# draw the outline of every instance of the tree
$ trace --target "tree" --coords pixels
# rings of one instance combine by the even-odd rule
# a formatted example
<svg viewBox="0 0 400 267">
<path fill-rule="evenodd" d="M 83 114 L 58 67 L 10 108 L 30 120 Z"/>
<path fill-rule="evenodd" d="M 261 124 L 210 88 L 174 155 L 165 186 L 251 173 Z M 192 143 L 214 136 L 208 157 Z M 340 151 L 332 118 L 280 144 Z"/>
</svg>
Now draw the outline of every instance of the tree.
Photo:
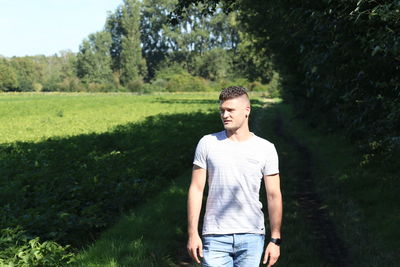
<svg viewBox="0 0 400 267">
<path fill-rule="evenodd" d="M 18 82 L 18 89 L 16 90 L 23 91 L 33 91 L 36 83 L 40 86 L 39 82 L 40 83 L 43 79 L 43 65 L 35 63 L 32 57 L 14 57 L 10 59 L 10 65 L 15 71 Z"/>
<path fill-rule="evenodd" d="M 110 49 L 111 54 L 113 71 L 119 74 L 121 83 L 124 85 L 140 80 L 146 73 L 146 65 L 145 61 L 142 57 L 140 38 L 140 3 L 136 0 L 124 0 L 123 4 L 116 9 L 115 13 L 109 14 L 106 23 L 106 29 L 111 35 L 112 43 Z"/>
<path fill-rule="evenodd" d="M 175 27 L 169 23 L 168 14 L 173 11 L 176 1 L 170 0 L 144 0 L 141 9 L 141 24 L 140 29 L 141 33 L 142 53 L 146 60 L 148 72 L 147 80 L 152 79 L 155 75 L 156 71 L 159 67 L 160 63 L 167 58 L 168 54 L 171 50 L 171 41 L 165 30 L 166 28 Z"/>
<path fill-rule="evenodd" d="M 89 35 L 88 39 L 83 40 L 78 53 L 77 58 L 77 74 L 79 78 L 81 78 L 83 82 L 103 83 L 107 83 L 112 82 L 111 57 L 110 52 L 111 42 L 112 42 L 110 33 L 105 31 L 101 31 L 96 33 Z"/>
<path fill-rule="evenodd" d="M 10 91 L 15 90 L 18 86 L 18 82 L 16 73 L 14 69 L 12 68 L 7 60 L 3 58 L 0 58 L 0 91 Z"/>
<path fill-rule="evenodd" d="M 122 18 L 121 22 L 123 33 L 121 40 L 121 82 L 126 85 L 139 79 L 144 69 L 141 52 L 140 37 L 140 3 L 135 0 L 125 0 L 122 9 Z"/>
</svg>

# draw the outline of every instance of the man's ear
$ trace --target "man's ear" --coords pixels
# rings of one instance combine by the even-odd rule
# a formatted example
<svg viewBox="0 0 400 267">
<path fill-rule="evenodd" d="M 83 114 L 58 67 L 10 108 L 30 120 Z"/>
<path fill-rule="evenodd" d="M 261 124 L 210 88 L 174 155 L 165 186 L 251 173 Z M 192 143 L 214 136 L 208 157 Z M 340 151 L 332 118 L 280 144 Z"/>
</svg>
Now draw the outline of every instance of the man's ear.
<svg viewBox="0 0 400 267">
<path fill-rule="evenodd" d="M 249 106 L 247 106 L 246 109 L 247 112 L 246 115 L 249 116 L 251 111 L 251 107 Z"/>
</svg>

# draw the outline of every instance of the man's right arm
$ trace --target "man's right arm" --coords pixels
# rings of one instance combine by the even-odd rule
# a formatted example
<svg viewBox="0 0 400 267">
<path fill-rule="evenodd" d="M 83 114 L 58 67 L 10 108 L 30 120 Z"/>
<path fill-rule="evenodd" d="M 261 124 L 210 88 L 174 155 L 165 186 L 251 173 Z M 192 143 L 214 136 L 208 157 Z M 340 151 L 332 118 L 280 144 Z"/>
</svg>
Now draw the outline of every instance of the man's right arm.
<svg viewBox="0 0 400 267">
<path fill-rule="evenodd" d="M 198 230 L 199 219 L 201 208 L 203 195 L 206 179 L 207 171 L 195 165 L 193 167 L 191 184 L 189 189 L 188 196 L 187 210 L 188 214 L 188 239 L 187 248 L 190 255 L 196 262 L 200 263 L 199 255 L 201 257 L 203 256 L 202 249 L 202 242 Z"/>
</svg>

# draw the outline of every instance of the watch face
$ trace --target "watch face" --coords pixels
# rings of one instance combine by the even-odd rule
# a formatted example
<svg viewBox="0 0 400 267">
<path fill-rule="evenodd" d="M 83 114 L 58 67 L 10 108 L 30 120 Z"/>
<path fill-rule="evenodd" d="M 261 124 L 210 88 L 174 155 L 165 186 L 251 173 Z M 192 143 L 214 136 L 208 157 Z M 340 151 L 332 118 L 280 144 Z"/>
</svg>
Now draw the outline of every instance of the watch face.
<svg viewBox="0 0 400 267">
<path fill-rule="evenodd" d="M 279 246 L 281 243 L 281 239 L 279 238 L 271 238 L 270 242 L 271 242 Z"/>
</svg>

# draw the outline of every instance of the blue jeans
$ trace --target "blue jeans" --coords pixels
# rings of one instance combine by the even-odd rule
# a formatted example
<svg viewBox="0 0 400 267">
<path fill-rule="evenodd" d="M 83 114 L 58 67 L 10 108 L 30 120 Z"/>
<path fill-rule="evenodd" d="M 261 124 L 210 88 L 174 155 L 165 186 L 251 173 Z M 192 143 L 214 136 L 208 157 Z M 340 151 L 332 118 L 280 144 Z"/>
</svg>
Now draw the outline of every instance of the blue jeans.
<svg viewBox="0 0 400 267">
<path fill-rule="evenodd" d="M 245 233 L 243 234 L 234 234 L 212 235 L 205 235 L 202 237 L 203 245 L 203 250 L 202 267 L 219 267 L 223 266 L 246 267 L 259 267 L 264 246 L 264 235 L 260 234 L 253 234 Z"/>
</svg>

